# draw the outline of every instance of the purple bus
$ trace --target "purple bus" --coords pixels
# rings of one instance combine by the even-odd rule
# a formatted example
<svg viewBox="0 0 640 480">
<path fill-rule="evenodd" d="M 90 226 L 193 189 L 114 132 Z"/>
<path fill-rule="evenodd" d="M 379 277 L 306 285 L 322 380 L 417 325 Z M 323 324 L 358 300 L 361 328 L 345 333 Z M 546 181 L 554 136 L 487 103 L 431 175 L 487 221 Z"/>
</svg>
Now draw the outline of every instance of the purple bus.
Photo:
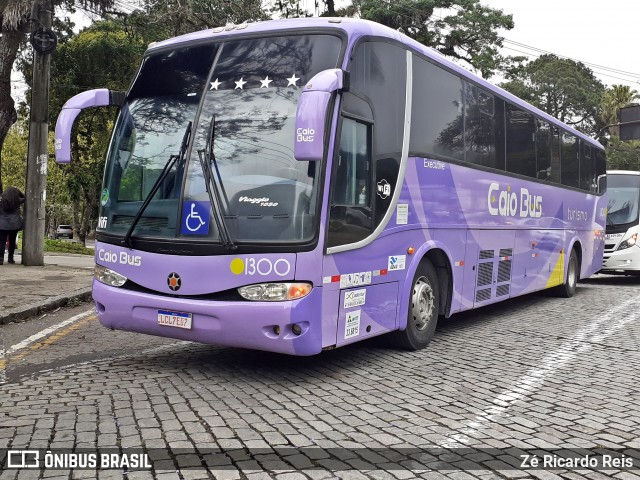
<svg viewBox="0 0 640 480">
<path fill-rule="evenodd" d="M 355 19 L 314 18 L 245 24 L 193 33 L 151 45 L 127 93 L 93 89 L 69 99 L 57 120 L 55 149 L 58 163 L 70 162 L 70 134 L 75 118 L 83 108 L 113 105 L 121 107 L 107 154 L 97 234 L 93 296 L 100 321 L 105 327 L 225 346 L 240 347 L 307 356 L 391 331 L 404 348 L 420 349 L 430 343 L 438 318 L 550 287 L 566 298 L 574 294 L 577 281 L 596 272 L 602 265 L 606 208 L 604 152 L 599 143 L 445 59 L 436 52 L 382 25 Z"/>
</svg>

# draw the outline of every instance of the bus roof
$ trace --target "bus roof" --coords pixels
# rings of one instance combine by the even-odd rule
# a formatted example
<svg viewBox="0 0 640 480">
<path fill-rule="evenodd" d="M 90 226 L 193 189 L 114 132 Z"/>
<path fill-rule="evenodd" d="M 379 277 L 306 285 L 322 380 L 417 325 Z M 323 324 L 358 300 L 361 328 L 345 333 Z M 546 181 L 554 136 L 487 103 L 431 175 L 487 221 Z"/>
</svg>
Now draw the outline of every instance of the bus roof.
<svg viewBox="0 0 640 480">
<path fill-rule="evenodd" d="M 636 176 L 640 175 L 640 171 L 636 171 L 616 170 L 608 170 L 606 175 L 636 175 Z"/>
<path fill-rule="evenodd" d="M 602 150 L 603 146 L 599 142 L 569 126 L 516 96 L 476 75 L 456 64 L 432 48 L 425 46 L 403 34 L 383 25 L 366 20 L 347 18 L 313 17 L 309 18 L 273 20 L 246 24 L 232 25 L 187 34 L 152 44 L 148 48 L 147 53 L 151 53 L 157 49 L 161 49 L 171 46 L 211 38 L 225 39 L 232 36 L 279 31 L 300 31 L 306 29 L 314 30 L 331 28 L 344 31 L 349 36 L 349 48 L 360 38 L 364 36 L 384 37 L 398 41 L 412 48 L 435 62 L 454 72 L 460 76 L 475 83 L 483 88 L 528 111 L 548 122 L 564 129 Z"/>
</svg>

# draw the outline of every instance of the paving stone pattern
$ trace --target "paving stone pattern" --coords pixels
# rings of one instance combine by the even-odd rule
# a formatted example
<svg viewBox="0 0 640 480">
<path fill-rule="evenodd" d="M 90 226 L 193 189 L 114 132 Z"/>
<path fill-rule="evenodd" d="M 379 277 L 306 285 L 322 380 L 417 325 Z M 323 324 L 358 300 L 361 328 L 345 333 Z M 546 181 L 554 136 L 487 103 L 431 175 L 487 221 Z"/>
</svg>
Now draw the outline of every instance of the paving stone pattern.
<svg viewBox="0 0 640 480">
<path fill-rule="evenodd" d="M 95 360 L 0 386 L 0 448 L 97 448 L 148 449 L 153 460 L 154 471 L 84 470 L 3 471 L 0 480 L 37 478 L 220 479 L 395 479 L 590 478 L 640 479 L 640 470 L 523 470 L 513 467 L 513 452 L 529 452 L 537 449 L 626 448 L 640 466 L 640 399 L 638 382 L 640 337 L 638 283 L 599 278 L 580 285 L 576 298 L 562 299 L 533 295 L 456 316 L 440 324 L 432 345 L 419 352 L 398 351 L 378 340 L 322 353 L 314 357 L 294 357 L 180 342 L 144 350 L 145 336 L 136 337 L 141 348 L 120 358 Z"/>
</svg>

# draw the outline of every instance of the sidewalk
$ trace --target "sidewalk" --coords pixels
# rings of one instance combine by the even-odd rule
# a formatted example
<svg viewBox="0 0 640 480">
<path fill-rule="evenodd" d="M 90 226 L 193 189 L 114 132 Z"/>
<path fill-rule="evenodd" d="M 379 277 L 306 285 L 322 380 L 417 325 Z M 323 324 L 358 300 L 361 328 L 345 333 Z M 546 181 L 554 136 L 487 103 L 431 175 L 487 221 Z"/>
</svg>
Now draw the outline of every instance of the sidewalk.
<svg viewBox="0 0 640 480">
<path fill-rule="evenodd" d="M 21 255 L 16 251 L 15 265 L 4 264 L 0 266 L 0 325 L 23 319 L 66 305 L 69 301 L 90 299 L 94 262 L 94 257 L 89 255 L 53 253 L 45 253 L 44 260 L 45 266 L 21 266 Z"/>
</svg>

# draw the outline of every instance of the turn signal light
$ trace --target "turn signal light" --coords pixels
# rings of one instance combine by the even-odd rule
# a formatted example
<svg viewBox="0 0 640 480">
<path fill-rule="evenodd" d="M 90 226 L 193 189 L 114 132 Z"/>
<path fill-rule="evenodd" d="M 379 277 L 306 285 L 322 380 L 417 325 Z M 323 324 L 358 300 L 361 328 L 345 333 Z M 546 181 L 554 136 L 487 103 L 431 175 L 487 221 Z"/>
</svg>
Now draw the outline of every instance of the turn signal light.
<svg viewBox="0 0 640 480">
<path fill-rule="evenodd" d="M 302 298 L 309 294 L 313 286 L 309 283 L 265 283 L 246 286 L 238 288 L 238 292 L 244 299 L 252 301 L 283 301 L 294 300 Z"/>
</svg>

